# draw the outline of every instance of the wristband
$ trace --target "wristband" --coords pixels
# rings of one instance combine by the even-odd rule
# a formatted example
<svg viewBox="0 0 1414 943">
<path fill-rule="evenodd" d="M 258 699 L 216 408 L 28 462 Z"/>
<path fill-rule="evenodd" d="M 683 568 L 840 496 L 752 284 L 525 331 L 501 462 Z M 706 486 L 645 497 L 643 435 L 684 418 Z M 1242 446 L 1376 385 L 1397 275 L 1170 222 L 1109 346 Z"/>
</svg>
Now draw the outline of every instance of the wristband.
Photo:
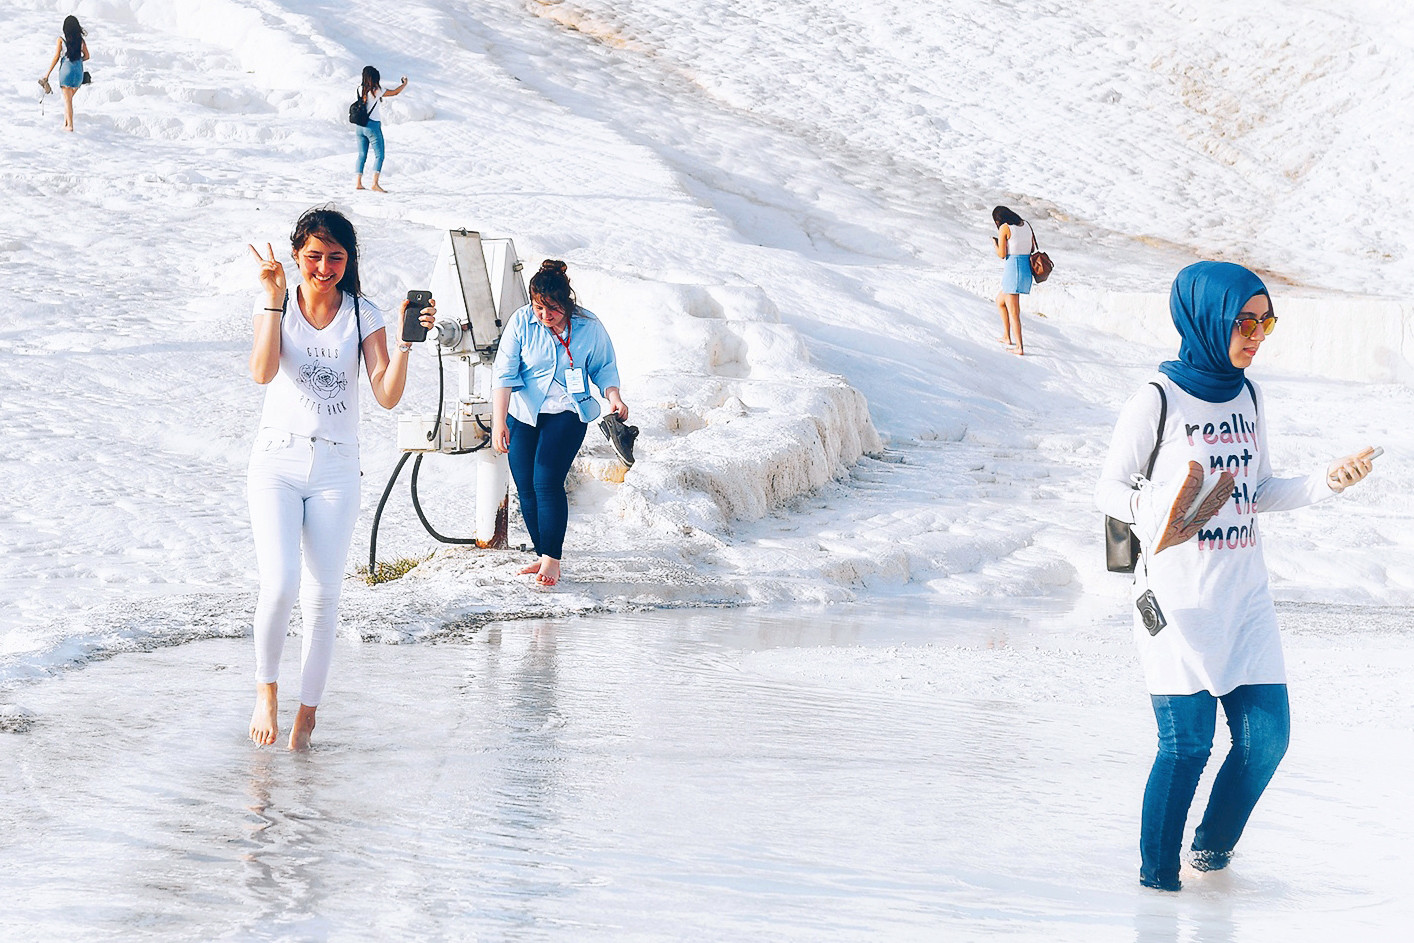
<svg viewBox="0 0 1414 943">
<path fill-rule="evenodd" d="M 264 311 L 268 312 L 283 313 L 284 308 L 279 308 L 265 307 Z"/>
<path fill-rule="evenodd" d="M 402 342 L 397 345 L 399 350 L 406 353 L 411 351 L 412 347 L 412 344 L 408 342 Z"/>
</svg>

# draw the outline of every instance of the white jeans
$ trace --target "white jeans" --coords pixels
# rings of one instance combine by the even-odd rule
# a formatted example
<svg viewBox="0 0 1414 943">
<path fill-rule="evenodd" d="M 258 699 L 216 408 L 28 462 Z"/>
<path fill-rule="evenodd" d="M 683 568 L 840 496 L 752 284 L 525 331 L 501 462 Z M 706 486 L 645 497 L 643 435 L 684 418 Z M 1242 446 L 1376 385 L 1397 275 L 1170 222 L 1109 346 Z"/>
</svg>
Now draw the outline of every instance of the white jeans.
<svg viewBox="0 0 1414 943">
<path fill-rule="evenodd" d="M 275 683 L 293 606 L 297 597 L 301 607 L 303 634 L 300 703 L 310 706 L 319 705 L 328 676 L 337 628 L 337 609 L 348 551 L 359 510 L 359 466 L 357 445 L 296 436 L 266 428 L 259 431 L 248 471 L 248 499 L 261 585 L 254 620 L 257 682 Z"/>
</svg>

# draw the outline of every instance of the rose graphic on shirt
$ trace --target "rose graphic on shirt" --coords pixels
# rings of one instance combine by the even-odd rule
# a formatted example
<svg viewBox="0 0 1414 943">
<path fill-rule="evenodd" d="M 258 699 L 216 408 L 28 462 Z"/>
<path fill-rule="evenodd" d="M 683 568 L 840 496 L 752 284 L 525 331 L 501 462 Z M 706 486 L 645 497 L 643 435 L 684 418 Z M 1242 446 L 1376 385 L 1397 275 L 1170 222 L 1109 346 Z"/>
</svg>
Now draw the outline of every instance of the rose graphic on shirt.
<svg viewBox="0 0 1414 943">
<path fill-rule="evenodd" d="M 348 382 L 345 374 L 315 360 L 301 367 L 299 374 L 300 383 L 321 399 L 330 400 L 338 396 L 346 389 Z"/>
</svg>

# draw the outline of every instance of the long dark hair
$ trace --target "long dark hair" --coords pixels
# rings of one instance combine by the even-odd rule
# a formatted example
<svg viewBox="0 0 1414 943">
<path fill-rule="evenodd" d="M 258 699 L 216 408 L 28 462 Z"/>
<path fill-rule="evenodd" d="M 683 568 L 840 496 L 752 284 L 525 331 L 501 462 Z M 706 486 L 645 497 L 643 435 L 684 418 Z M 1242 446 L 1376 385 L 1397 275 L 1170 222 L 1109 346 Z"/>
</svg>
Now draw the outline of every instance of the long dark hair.
<svg viewBox="0 0 1414 943">
<path fill-rule="evenodd" d="M 299 217 L 291 234 L 292 251 L 297 254 L 312 236 L 339 244 L 349 255 L 344 274 L 336 287 L 356 297 L 361 294 L 359 277 L 357 236 L 353 224 L 341 212 L 328 206 L 310 208 Z"/>
<path fill-rule="evenodd" d="M 82 57 L 82 44 L 85 33 L 76 16 L 68 15 L 63 22 L 62 29 L 65 45 L 65 56 L 71 61 L 80 61 Z"/>
<path fill-rule="evenodd" d="M 548 259 L 543 262 L 540 269 L 531 279 L 529 285 L 529 294 L 533 300 L 538 300 L 544 305 L 564 312 L 568 319 L 582 314 L 567 275 L 567 264 L 560 260 Z"/>
<path fill-rule="evenodd" d="M 362 71 L 361 86 L 361 97 L 366 98 L 369 93 L 381 86 L 381 77 L 379 71 L 374 67 L 370 65 L 364 67 Z"/>
<path fill-rule="evenodd" d="M 1005 206 L 996 206 L 992 212 L 992 216 L 995 226 L 999 227 L 1004 224 L 1012 226 L 1025 224 L 1025 222 L 1021 217 L 1009 208 Z"/>
</svg>

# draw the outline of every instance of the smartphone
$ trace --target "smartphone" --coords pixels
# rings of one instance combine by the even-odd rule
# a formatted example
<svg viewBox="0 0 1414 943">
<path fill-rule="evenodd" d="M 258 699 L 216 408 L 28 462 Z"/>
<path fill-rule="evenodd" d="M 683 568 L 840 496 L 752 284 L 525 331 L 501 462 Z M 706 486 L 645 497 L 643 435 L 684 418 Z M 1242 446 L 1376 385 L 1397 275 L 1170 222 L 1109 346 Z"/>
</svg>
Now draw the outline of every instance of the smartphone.
<svg viewBox="0 0 1414 943">
<path fill-rule="evenodd" d="M 1368 456 L 1368 460 L 1372 461 L 1384 454 L 1384 449 L 1381 447 L 1375 447 L 1372 453 Z"/>
<path fill-rule="evenodd" d="M 419 320 L 424 308 L 428 307 L 432 299 L 431 292 L 426 290 L 409 290 L 407 294 L 407 302 L 401 332 L 401 339 L 405 342 L 424 342 L 429 330 Z"/>
</svg>

